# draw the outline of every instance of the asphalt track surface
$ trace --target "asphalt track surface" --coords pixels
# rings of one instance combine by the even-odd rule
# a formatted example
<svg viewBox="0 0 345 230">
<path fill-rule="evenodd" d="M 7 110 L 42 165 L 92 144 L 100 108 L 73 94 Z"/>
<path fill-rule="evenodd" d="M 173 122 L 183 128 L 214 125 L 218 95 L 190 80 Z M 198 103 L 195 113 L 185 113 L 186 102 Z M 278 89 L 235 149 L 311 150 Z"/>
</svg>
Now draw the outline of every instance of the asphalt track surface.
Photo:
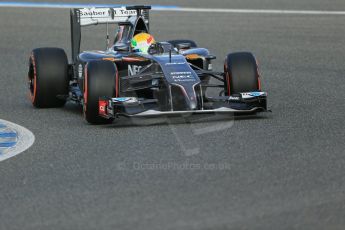
<svg viewBox="0 0 345 230">
<path fill-rule="evenodd" d="M 26 81 L 28 56 L 32 47 L 55 46 L 65 48 L 69 53 L 69 10 L 0 9 L 0 118 L 20 124 L 31 130 L 36 136 L 35 144 L 26 152 L 0 163 L 0 229 L 167 229 L 198 229 L 202 230 L 245 229 L 345 229 L 345 150 L 344 117 L 345 37 L 344 16 L 231 14 L 156 12 L 152 13 L 152 32 L 158 40 L 187 37 L 198 41 L 199 45 L 207 47 L 218 57 L 213 67 L 221 70 L 224 55 L 229 51 L 249 50 L 255 53 L 259 60 L 264 90 L 269 91 L 269 104 L 274 113 L 240 119 L 226 118 L 210 118 L 206 121 L 187 123 L 174 120 L 167 123 L 142 126 L 148 121 L 131 121 L 121 119 L 111 126 L 94 126 L 86 124 L 78 107 L 70 103 L 63 109 L 40 110 L 32 108 L 27 98 Z M 231 1 L 193 1 L 177 1 L 176 4 L 198 7 L 258 8 L 316 10 L 345 10 L 345 1 Z M 103 32 L 96 29 L 97 33 L 86 33 L 89 48 L 103 48 Z M 155 3 L 168 4 L 168 1 L 151 1 Z"/>
</svg>

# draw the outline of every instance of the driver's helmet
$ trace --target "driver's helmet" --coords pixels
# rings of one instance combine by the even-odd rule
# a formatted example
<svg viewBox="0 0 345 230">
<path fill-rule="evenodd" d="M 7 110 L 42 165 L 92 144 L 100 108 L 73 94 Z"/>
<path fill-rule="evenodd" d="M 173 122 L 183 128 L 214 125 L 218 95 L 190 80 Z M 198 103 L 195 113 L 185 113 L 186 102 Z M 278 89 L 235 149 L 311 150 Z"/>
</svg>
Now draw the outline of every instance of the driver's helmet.
<svg viewBox="0 0 345 230">
<path fill-rule="evenodd" d="M 136 34 L 131 41 L 131 43 L 132 51 L 136 52 L 147 53 L 150 46 L 155 43 L 155 40 L 153 36 L 147 33 L 138 33 L 140 34 Z"/>
</svg>

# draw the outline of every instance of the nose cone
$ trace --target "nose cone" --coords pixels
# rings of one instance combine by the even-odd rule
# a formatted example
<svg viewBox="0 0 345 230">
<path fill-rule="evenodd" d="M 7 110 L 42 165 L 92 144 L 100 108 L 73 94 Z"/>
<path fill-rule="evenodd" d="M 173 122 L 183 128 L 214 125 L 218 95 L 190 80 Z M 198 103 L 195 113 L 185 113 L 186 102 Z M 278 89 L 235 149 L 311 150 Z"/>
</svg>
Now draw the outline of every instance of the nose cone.
<svg viewBox="0 0 345 230">
<path fill-rule="evenodd" d="M 172 92 L 172 96 L 173 108 L 176 111 L 182 111 L 197 110 L 198 108 L 198 102 L 196 93 L 193 87 L 193 85 L 183 85 L 185 86 L 179 85 L 173 85 L 171 88 Z"/>
<path fill-rule="evenodd" d="M 182 88 L 184 88 L 186 104 L 187 104 L 187 110 L 196 110 L 198 109 L 198 105 L 197 94 L 195 89 L 195 85 L 189 84 L 190 85 L 186 85 Z"/>
</svg>

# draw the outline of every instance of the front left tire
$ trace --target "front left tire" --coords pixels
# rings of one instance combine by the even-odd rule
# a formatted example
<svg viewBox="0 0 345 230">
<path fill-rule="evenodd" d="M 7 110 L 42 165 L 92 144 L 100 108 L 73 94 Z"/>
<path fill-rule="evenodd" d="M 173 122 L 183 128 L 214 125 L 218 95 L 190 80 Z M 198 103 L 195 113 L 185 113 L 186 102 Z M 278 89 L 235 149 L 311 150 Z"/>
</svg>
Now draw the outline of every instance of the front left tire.
<svg viewBox="0 0 345 230">
<path fill-rule="evenodd" d="M 228 54 L 225 60 L 224 67 L 224 85 L 225 95 L 230 96 L 230 95 L 245 92 L 261 91 L 260 76 L 258 71 L 258 67 L 256 59 L 252 53 L 248 52 L 238 52 L 236 53 L 232 53 Z"/>
</svg>

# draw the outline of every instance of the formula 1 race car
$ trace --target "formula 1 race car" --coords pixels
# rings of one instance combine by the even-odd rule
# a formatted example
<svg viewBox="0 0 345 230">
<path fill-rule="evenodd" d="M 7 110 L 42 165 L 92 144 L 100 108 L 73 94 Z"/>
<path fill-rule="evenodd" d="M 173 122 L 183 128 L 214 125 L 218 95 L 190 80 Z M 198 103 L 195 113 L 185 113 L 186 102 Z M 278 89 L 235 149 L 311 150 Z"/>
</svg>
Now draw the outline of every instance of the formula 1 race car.
<svg viewBox="0 0 345 230">
<path fill-rule="evenodd" d="M 262 112 L 267 111 L 266 93 L 261 91 L 260 78 L 256 59 L 253 54 L 246 52 L 231 53 L 226 56 L 224 64 L 224 72 L 213 72 L 211 61 L 216 58 L 205 48 L 198 48 L 196 43 L 191 40 L 174 40 L 163 42 L 155 42 L 149 35 L 149 14 L 150 6 L 128 6 L 111 8 L 87 8 L 71 9 L 71 23 L 72 63 L 69 64 L 65 51 L 58 48 L 42 48 L 34 49 L 30 57 L 28 75 L 30 95 L 32 103 L 35 107 L 42 108 L 62 107 L 68 101 L 73 101 L 83 106 L 83 111 L 86 121 L 93 124 L 104 124 L 111 123 L 117 116 L 138 117 L 172 116 L 177 115 L 219 113 L 244 114 Z M 100 24 L 118 24 L 118 30 L 112 46 L 107 32 L 107 40 L 108 48 L 104 51 L 90 51 L 80 52 L 81 38 L 81 27 Z M 135 39 L 139 36 L 149 36 L 145 41 L 149 44 L 148 49 L 142 52 Z M 207 97 L 205 91 L 210 87 L 219 88 L 219 96 L 213 97 Z M 211 78 L 219 84 L 211 84 Z"/>
</svg>

